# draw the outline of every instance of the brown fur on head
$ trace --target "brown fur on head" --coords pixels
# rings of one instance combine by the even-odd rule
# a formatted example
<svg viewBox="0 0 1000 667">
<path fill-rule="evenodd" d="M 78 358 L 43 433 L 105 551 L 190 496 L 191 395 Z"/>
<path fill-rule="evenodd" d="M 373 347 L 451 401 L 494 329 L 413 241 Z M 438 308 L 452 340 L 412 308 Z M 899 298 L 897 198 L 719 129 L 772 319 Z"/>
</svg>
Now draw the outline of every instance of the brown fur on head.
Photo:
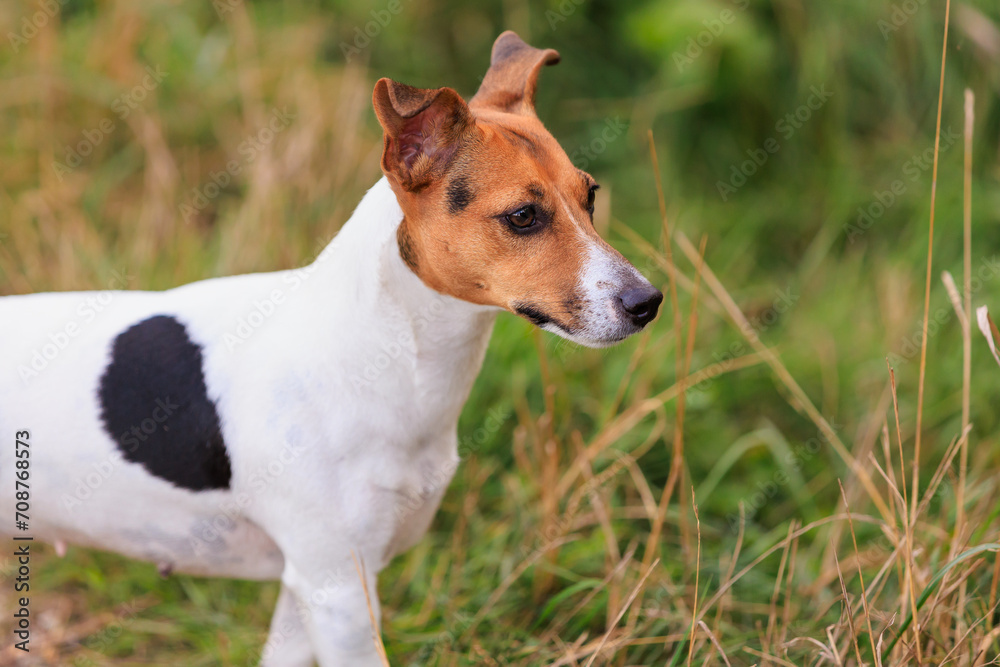
<svg viewBox="0 0 1000 667">
<path fill-rule="evenodd" d="M 377 82 L 372 100 L 384 133 L 382 168 L 405 214 L 397 233 L 402 258 L 429 288 L 470 302 L 507 309 L 561 335 L 588 344 L 608 344 L 629 335 L 646 323 L 627 313 L 602 313 L 621 309 L 623 290 L 653 289 L 624 258 L 601 240 L 592 226 L 594 179 L 576 167 L 534 114 L 534 95 L 541 67 L 559 62 L 556 51 L 534 49 L 509 30 L 499 37 L 493 47 L 491 65 L 478 92 L 468 104 L 451 88 L 418 89 L 383 78 Z"/>
</svg>

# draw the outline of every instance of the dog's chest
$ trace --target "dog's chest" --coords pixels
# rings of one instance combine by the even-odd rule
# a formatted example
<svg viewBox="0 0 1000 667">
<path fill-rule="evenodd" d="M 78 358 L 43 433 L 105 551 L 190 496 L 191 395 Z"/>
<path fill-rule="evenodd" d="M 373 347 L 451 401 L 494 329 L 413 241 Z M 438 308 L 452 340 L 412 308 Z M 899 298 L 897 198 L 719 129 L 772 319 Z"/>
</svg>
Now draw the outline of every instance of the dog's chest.
<svg viewBox="0 0 1000 667">
<path fill-rule="evenodd" d="M 367 480 L 380 516 L 373 522 L 383 536 L 385 560 L 410 548 L 425 534 L 459 465 L 457 449 L 457 422 L 485 350 L 485 340 L 456 348 L 448 357 L 415 355 L 412 364 L 399 363 L 399 376 L 386 378 L 387 385 L 396 388 L 387 394 L 379 392 L 369 398 L 369 406 L 375 409 L 367 417 L 367 429 L 371 437 L 358 464 Z"/>
<path fill-rule="evenodd" d="M 414 545 L 426 532 L 459 465 L 457 450 L 457 422 L 462 403 L 450 396 L 447 405 L 442 405 L 425 393 L 422 401 L 420 396 L 412 396 L 406 404 L 397 404 L 392 412 L 394 425 L 381 432 L 383 440 L 360 465 L 365 471 L 379 516 L 375 522 L 385 537 L 385 561 Z"/>
<path fill-rule="evenodd" d="M 406 463 L 399 461 L 400 474 L 397 478 L 397 483 L 388 488 L 376 480 L 375 485 L 376 493 L 381 496 L 388 535 L 385 550 L 385 561 L 415 545 L 426 532 L 430 525 L 458 465 L 457 456 L 443 457 L 423 457 L 419 460 L 411 460 Z M 453 445 L 449 443 L 449 447 L 453 450 Z"/>
</svg>

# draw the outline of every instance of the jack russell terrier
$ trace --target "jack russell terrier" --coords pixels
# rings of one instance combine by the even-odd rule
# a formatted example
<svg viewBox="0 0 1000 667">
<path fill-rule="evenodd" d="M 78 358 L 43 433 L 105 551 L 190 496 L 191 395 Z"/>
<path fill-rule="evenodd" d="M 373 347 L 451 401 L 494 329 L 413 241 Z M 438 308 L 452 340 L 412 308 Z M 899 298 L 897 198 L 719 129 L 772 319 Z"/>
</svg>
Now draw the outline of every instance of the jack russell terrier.
<svg viewBox="0 0 1000 667">
<path fill-rule="evenodd" d="M 559 336 L 589 347 L 610 346 L 643 329 L 656 315 L 662 296 L 627 260 L 599 237 L 592 223 L 596 182 L 576 167 L 535 115 L 534 98 L 539 70 L 559 60 L 557 51 L 535 49 L 507 31 L 494 43 L 490 67 L 477 93 L 468 103 L 451 88 L 418 89 L 383 78 L 374 87 L 373 106 L 384 133 L 381 180 L 370 189 L 345 226 L 314 263 L 302 269 L 206 280 L 163 292 L 48 293 L 0 298 L 0 348 L 9 365 L 0 380 L 1 532 L 15 534 L 15 473 L 28 489 L 31 536 L 57 544 L 78 543 L 158 563 L 164 571 L 283 582 L 261 663 L 270 667 L 364 667 L 381 664 L 375 639 L 380 609 L 374 596 L 377 572 L 424 535 L 457 465 L 457 420 L 483 360 L 496 315 L 506 309 Z"/>
</svg>

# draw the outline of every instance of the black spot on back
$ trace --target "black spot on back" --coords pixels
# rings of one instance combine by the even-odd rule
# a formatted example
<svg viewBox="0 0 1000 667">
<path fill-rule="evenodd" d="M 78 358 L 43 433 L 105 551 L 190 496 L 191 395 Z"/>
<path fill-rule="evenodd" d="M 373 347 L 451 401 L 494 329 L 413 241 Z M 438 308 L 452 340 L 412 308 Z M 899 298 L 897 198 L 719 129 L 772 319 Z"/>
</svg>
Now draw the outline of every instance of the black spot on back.
<svg viewBox="0 0 1000 667">
<path fill-rule="evenodd" d="M 100 380 L 99 395 L 104 426 L 126 460 L 142 465 L 150 473 L 179 487 L 196 491 L 229 488 L 231 476 L 230 462 L 222 435 L 219 417 L 214 403 L 208 396 L 203 372 L 201 348 L 190 339 L 183 324 L 171 316 L 156 315 L 134 325 L 117 336 L 113 344 L 111 360 Z"/>
<path fill-rule="evenodd" d="M 466 208 L 475 197 L 472 191 L 467 177 L 463 175 L 452 178 L 447 187 L 446 196 L 449 212 L 453 215 L 457 214 Z"/>
</svg>

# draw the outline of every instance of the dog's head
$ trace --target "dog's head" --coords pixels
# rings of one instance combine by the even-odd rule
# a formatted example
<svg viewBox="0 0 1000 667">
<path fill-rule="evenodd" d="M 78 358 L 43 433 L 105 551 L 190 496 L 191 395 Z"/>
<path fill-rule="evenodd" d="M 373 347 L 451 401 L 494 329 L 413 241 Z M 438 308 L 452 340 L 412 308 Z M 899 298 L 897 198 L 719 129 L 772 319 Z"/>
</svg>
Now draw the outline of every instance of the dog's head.
<svg viewBox="0 0 1000 667">
<path fill-rule="evenodd" d="M 418 89 L 383 78 L 377 82 L 372 101 L 385 134 L 382 167 L 405 215 L 397 233 L 401 257 L 429 288 L 470 302 L 501 307 L 567 339 L 593 347 L 609 346 L 644 328 L 655 316 L 663 296 L 620 254 L 599 237 L 592 221 L 597 184 L 591 176 L 577 168 L 535 115 L 534 99 L 537 77 L 542 67 L 559 61 L 557 51 L 531 48 L 512 32 L 504 32 L 495 42 L 489 69 L 478 91 L 468 104 L 451 88 Z"/>
</svg>

